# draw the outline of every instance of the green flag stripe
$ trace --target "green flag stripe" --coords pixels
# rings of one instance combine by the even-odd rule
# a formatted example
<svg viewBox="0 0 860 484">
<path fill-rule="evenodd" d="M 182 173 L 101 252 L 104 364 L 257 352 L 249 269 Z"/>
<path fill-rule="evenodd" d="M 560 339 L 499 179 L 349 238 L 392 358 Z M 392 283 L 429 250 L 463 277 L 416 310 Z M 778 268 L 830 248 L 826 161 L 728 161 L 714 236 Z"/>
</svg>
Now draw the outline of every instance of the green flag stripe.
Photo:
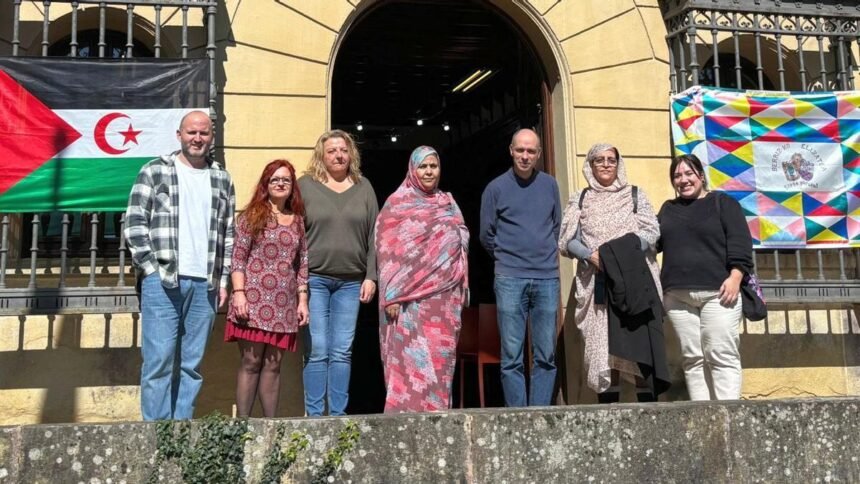
<svg viewBox="0 0 860 484">
<path fill-rule="evenodd" d="M 0 195 L 0 212 L 94 211 L 125 211 L 130 190 L 141 166 L 155 157 L 140 158 L 69 158 L 49 160 L 38 169 Z"/>
</svg>

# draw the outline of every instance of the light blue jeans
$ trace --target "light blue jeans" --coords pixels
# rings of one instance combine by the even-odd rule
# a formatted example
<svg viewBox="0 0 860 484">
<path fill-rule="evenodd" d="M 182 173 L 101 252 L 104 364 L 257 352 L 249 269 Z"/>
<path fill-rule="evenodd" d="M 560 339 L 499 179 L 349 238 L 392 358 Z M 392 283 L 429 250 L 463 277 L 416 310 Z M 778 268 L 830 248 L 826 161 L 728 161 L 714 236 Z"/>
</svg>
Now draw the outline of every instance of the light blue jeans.
<svg viewBox="0 0 860 484">
<path fill-rule="evenodd" d="M 557 314 L 559 302 L 559 279 L 531 279 L 501 276 L 496 276 L 494 283 L 496 299 L 498 323 L 501 341 L 501 379 L 506 407 L 547 406 L 551 404 L 557 369 L 555 361 L 555 354 Z M 529 323 L 533 360 L 530 375 L 530 387 L 527 402 L 523 358 L 527 319 Z"/>
<path fill-rule="evenodd" d="M 209 291 L 207 281 L 201 278 L 179 277 L 179 287 L 174 289 L 164 288 L 157 272 L 143 278 L 141 296 L 142 351 L 143 362 L 141 373 L 141 411 L 144 420 L 189 419 L 193 417 L 196 400 L 202 384 L 202 376 L 199 371 L 215 316 L 215 304 L 217 291 Z"/>
<path fill-rule="evenodd" d="M 326 395 L 330 416 L 344 415 L 347 405 L 351 366 L 351 352 L 356 329 L 356 322 L 360 304 L 359 297 L 362 281 L 348 281 L 312 274 L 309 278 L 309 305 L 310 319 L 308 330 L 304 331 L 306 352 L 303 376 L 305 395 L 305 408 L 308 416 L 318 416 L 323 415 Z"/>
</svg>

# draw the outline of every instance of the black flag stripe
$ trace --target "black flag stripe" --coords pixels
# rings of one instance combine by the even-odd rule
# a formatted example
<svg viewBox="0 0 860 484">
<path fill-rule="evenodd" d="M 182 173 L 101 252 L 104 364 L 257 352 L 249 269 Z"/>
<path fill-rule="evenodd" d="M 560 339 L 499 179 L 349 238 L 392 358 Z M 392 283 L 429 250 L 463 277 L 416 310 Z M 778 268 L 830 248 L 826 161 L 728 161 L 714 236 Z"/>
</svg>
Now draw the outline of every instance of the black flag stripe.
<svg viewBox="0 0 860 484">
<path fill-rule="evenodd" d="M 207 59 L 156 59 L 146 58 L 124 59 L 86 59 L 62 57 L 0 57 L 0 68 L 51 109 L 113 109 L 120 106 L 124 109 L 147 109 L 190 108 L 209 105 L 209 72 Z"/>
</svg>

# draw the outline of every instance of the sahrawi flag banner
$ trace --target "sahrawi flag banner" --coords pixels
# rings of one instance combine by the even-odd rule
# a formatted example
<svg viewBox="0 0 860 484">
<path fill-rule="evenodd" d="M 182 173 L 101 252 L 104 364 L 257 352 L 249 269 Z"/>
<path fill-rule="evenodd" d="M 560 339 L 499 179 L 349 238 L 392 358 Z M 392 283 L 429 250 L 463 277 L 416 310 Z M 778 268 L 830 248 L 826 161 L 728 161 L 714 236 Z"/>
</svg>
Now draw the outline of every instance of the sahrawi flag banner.
<svg viewBox="0 0 860 484">
<path fill-rule="evenodd" d="M 126 207 L 130 189 L 141 166 L 156 157 L 179 149 L 176 131 L 183 115 L 198 109 L 208 112 L 209 87 L 208 64 L 205 59 L 168 60 L 146 59 L 110 60 L 55 58 L 0 57 L 0 212 L 89 211 L 123 211 Z"/>
<path fill-rule="evenodd" d="M 671 105 L 673 120 L 672 132 L 676 154 L 695 154 L 702 160 L 710 187 L 725 192 L 738 200 L 744 211 L 756 247 L 787 248 L 820 247 L 860 247 L 860 97 L 860 92 L 797 93 L 725 90 L 697 86 L 673 97 Z"/>
</svg>

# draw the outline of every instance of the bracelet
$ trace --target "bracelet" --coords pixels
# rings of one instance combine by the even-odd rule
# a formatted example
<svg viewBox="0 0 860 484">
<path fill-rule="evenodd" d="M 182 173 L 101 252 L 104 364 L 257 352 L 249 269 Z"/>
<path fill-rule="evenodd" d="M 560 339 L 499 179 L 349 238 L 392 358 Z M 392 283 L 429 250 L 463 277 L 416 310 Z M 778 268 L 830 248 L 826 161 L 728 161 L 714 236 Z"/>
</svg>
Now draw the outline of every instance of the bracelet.
<svg viewBox="0 0 860 484">
<path fill-rule="evenodd" d="M 245 292 L 244 289 L 233 289 L 234 294 L 236 292 Z"/>
<path fill-rule="evenodd" d="M 302 293 L 308 293 L 308 289 L 304 288 L 304 289 L 299 288 L 301 289 L 297 289 L 297 293 L 301 294 Z"/>
</svg>

